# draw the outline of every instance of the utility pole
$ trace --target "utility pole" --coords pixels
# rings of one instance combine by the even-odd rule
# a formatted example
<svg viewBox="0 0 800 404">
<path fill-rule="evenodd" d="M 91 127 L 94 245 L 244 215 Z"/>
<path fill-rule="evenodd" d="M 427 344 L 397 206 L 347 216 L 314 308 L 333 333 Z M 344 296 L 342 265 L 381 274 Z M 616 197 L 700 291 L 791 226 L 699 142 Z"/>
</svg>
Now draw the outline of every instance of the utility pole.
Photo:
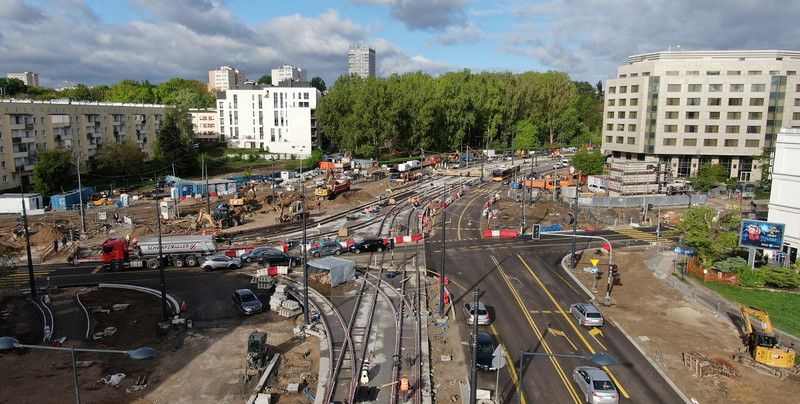
<svg viewBox="0 0 800 404">
<path fill-rule="evenodd" d="M 309 326 L 309 312 L 308 299 L 309 293 L 308 278 L 307 255 L 307 220 L 304 183 L 301 183 L 301 205 L 302 225 L 303 229 L 302 236 L 302 243 L 303 253 L 302 257 L 303 279 L 304 293 L 303 297 L 304 301 L 304 324 Z"/>
<path fill-rule="evenodd" d="M 85 237 L 86 230 L 84 214 L 83 197 L 82 198 L 83 193 L 81 181 L 80 159 L 83 155 L 80 152 L 77 158 L 77 166 L 79 193 L 79 200 L 80 206 L 79 210 L 80 214 L 81 229 L 82 233 L 81 232 L 81 237 Z"/>
<path fill-rule="evenodd" d="M 207 209 L 207 214 L 211 215 L 210 198 L 209 180 L 208 179 L 207 167 L 205 164 L 204 159 L 205 155 L 203 155 L 202 161 L 203 169 L 203 173 L 205 176 L 206 183 Z"/>
<path fill-rule="evenodd" d="M 576 181 L 575 186 L 575 196 L 574 201 L 575 209 L 573 223 L 572 253 L 571 256 L 572 257 L 571 264 L 572 262 L 571 269 L 575 270 L 576 266 L 576 247 L 578 215 L 579 215 L 578 204 L 578 184 Z"/>
<path fill-rule="evenodd" d="M 442 234 L 442 248 L 441 263 L 440 286 L 439 317 L 444 318 L 444 309 L 445 279 L 445 271 L 446 249 L 445 224 L 446 220 L 446 209 L 441 207 L 442 214 L 442 224 L 441 228 Z M 443 205 L 446 189 L 445 187 L 443 190 L 442 202 L 441 206 Z"/>
<path fill-rule="evenodd" d="M 161 224 L 161 219 L 160 204 L 158 198 L 155 198 L 156 204 L 156 216 L 158 235 L 158 265 L 160 276 L 160 283 L 162 307 L 162 321 L 165 322 L 169 321 L 168 314 L 166 294 L 165 275 L 163 259 L 162 233 Z"/>
<path fill-rule="evenodd" d="M 479 289 L 478 287 L 474 287 L 474 297 L 472 319 L 473 317 L 473 329 L 471 341 L 472 355 L 471 380 L 470 387 L 470 403 L 476 403 L 477 389 L 477 368 L 476 364 L 477 360 L 477 344 L 478 322 Z"/>
<path fill-rule="evenodd" d="M 35 279 L 33 266 L 29 232 L 24 190 L 22 176 L 22 166 L 19 167 L 20 177 L 20 186 L 22 201 L 22 208 L 24 232 L 26 241 L 27 263 L 29 275 L 29 281 L 31 292 L 31 299 L 36 299 L 36 294 Z"/>
</svg>

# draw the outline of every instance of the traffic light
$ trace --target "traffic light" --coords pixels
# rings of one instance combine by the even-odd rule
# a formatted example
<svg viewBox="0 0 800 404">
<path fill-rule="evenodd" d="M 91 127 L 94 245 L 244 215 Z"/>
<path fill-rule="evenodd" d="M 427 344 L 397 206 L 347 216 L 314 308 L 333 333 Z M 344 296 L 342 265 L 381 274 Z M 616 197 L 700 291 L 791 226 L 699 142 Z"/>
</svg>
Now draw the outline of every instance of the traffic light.
<svg viewBox="0 0 800 404">
<path fill-rule="evenodd" d="M 617 264 L 610 264 L 609 267 L 609 271 L 610 269 L 611 276 L 616 278 L 620 276 L 619 271 L 618 273 L 618 268 Z"/>
<path fill-rule="evenodd" d="M 653 207 L 653 204 L 647 204 L 647 210 L 648 212 L 652 211 Z"/>
<path fill-rule="evenodd" d="M 534 224 L 532 230 L 532 239 L 537 240 L 541 239 L 540 238 L 540 225 L 538 224 Z"/>
</svg>

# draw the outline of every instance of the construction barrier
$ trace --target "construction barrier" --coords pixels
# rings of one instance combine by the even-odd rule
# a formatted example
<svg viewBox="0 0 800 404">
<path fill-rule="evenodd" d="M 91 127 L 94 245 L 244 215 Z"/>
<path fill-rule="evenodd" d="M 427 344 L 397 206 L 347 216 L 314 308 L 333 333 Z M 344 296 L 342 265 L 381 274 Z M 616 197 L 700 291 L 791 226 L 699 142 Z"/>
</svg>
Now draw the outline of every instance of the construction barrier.
<svg viewBox="0 0 800 404">
<path fill-rule="evenodd" d="M 483 236 L 485 238 L 497 237 L 506 238 L 515 238 L 518 236 L 518 232 L 514 230 L 485 230 Z"/>
</svg>

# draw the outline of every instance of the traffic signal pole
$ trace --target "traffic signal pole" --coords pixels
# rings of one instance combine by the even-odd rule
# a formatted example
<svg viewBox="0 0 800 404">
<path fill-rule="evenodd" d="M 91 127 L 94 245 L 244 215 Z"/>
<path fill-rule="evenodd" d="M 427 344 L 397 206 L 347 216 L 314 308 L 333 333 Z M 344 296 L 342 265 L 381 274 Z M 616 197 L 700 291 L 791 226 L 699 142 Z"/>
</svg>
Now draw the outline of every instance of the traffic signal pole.
<svg viewBox="0 0 800 404">
<path fill-rule="evenodd" d="M 617 268 L 615 264 L 613 264 L 613 248 L 609 240 L 605 238 L 600 236 L 579 235 L 565 234 L 545 232 L 546 235 L 551 236 L 570 237 L 574 239 L 580 238 L 601 240 L 605 242 L 609 247 L 609 265 L 608 284 L 605 299 L 605 305 L 610 307 L 611 301 L 612 279 L 612 266 L 615 270 Z"/>
</svg>

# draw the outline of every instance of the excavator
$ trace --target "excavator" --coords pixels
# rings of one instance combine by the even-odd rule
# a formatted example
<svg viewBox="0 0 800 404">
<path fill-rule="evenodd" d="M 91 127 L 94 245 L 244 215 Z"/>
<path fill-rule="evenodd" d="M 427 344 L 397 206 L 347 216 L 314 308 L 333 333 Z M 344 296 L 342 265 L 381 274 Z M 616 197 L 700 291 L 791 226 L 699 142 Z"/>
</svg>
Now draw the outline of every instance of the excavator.
<svg viewBox="0 0 800 404">
<path fill-rule="evenodd" d="M 329 170 L 326 176 L 324 185 L 318 186 L 315 190 L 315 195 L 320 198 L 326 198 L 330 199 L 343 192 L 350 190 L 350 179 L 337 180 L 333 175 L 333 171 Z"/>
<path fill-rule="evenodd" d="M 275 220 L 279 223 L 285 223 L 300 220 L 308 216 L 309 209 L 308 204 L 304 204 L 299 194 L 294 194 L 285 199 L 283 199 L 279 202 L 280 212 L 278 218 Z M 289 209 L 289 213 L 285 213 L 287 208 Z"/>
<path fill-rule="evenodd" d="M 256 187 L 254 183 L 247 183 L 242 187 L 236 195 L 228 201 L 229 205 L 236 207 L 248 207 L 255 204 L 257 194 L 256 193 Z M 252 191 L 252 197 L 248 198 L 248 194 Z"/>
<path fill-rule="evenodd" d="M 765 374 L 784 380 L 788 375 L 796 375 L 800 372 L 800 368 L 795 363 L 796 352 L 789 347 L 780 346 L 774 333 L 768 313 L 748 305 L 739 304 L 738 306 L 745 326 L 744 338 L 746 346 L 740 349 L 741 354 L 734 355 L 734 359 L 745 365 Z M 751 320 L 751 315 L 760 321 L 761 330 L 756 329 Z"/>
<path fill-rule="evenodd" d="M 241 216 L 229 205 L 224 203 L 219 205 L 217 209 L 211 214 L 206 213 L 203 208 L 199 211 L 197 219 L 197 224 L 206 224 L 211 227 L 222 229 L 242 224 Z"/>
</svg>

